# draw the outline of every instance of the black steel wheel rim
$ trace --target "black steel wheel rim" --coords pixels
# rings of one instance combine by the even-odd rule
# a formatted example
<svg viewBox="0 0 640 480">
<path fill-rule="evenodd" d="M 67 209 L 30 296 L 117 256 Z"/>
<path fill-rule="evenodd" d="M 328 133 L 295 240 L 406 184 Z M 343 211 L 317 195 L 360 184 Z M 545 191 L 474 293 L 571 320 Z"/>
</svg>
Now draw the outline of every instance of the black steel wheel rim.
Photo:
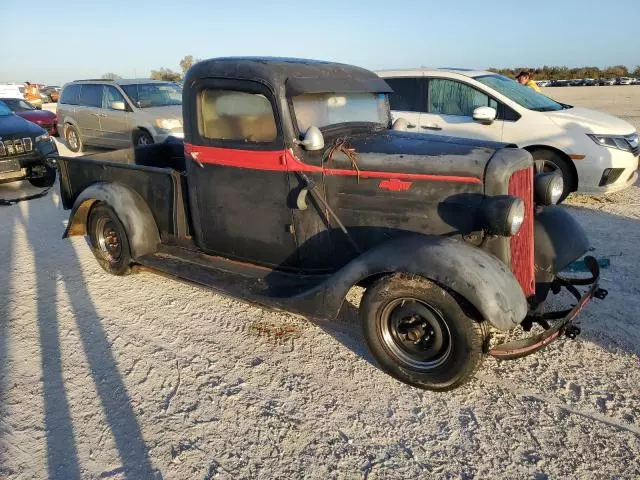
<svg viewBox="0 0 640 480">
<path fill-rule="evenodd" d="M 119 261 L 122 255 L 122 244 L 121 239 L 115 224 L 109 217 L 100 217 L 96 223 L 96 235 L 100 252 L 105 259 L 112 263 Z"/>
<path fill-rule="evenodd" d="M 396 299 L 388 303 L 381 312 L 380 327 L 380 337 L 386 350 L 402 366 L 418 371 L 426 371 L 431 370 L 441 365 L 449 359 L 452 353 L 452 337 L 449 327 L 440 311 L 431 305 L 415 298 L 408 297 Z"/>
</svg>

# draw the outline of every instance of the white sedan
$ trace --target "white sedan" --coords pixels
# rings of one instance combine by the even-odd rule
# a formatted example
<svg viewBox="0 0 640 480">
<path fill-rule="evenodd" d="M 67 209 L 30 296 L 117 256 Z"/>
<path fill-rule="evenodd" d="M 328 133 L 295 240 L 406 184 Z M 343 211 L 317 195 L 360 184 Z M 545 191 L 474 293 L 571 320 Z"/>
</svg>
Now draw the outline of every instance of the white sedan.
<svg viewBox="0 0 640 480">
<path fill-rule="evenodd" d="M 565 185 L 564 198 L 572 191 L 587 193 L 609 193 L 624 189 L 636 181 L 640 149 L 637 130 L 629 123 L 610 115 L 592 110 L 559 103 L 511 79 L 491 72 L 457 69 L 415 70 L 398 70 L 377 72 L 395 91 L 389 98 L 393 117 L 407 119 L 409 131 L 490 140 L 515 144 L 532 152 L 537 171 L 558 171 L 562 173 Z"/>
</svg>

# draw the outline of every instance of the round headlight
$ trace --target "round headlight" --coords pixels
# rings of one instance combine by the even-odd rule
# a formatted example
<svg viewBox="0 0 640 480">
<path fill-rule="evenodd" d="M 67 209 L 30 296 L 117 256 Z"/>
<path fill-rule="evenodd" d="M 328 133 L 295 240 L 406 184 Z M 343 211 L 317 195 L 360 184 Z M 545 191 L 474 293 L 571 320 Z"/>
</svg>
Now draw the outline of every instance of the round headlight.
<svg viewBox="0 0 640 480">
<path fill-rule="evenodd" d="M 524 223 L 525 213 L 524 201 L 519 197 L 504 195 L 500 196 L 488 197 L 483 204 L 483 208 L 486 227 L 490 234 L 505 236 L 512 236 L 516 234 Z"/>
<path fill-rule="evenodd" d="M 544 205 L 552 205 L 557 203 L 560 199 L 564 190 L 564 183 L 561 174 L 549 172 L 551 173 L 540 173 L 536 175 L 534 183 L 536 203 Z"/>
</svg>

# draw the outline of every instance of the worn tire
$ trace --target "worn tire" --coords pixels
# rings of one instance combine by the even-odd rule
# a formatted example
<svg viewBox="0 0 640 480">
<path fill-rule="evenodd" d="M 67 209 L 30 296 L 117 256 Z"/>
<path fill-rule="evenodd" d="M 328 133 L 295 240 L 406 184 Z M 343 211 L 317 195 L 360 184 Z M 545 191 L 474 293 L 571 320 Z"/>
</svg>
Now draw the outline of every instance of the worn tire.
<svg viewBox="0 0 640 480">
<path fill-rule="evenodd" d="M 131 273 L 131 259 L 129 242 L 126 231 L 113 209 L 104 203 L 96 203 L 90 211 L 87 227 L 87 231 L 89 238 L 89 244 L 96 259 L 103 269 L 109 273 L 121 276 Z M 119 247 L 117 256 L 104 244 L 109 243 L 109 239 L 105 238 L 107 231 L 111 232 L 116 235 L 117 242 Z"/>
<path fill-rule="evenodd" d="M 40 188 L 46 188 L 50 187 L 55 183 L 57 170 L 54 168 L 46 166 L 46 172 L 44 176 L 35 178 L 28 178 L 29 183 L 35 187 Z"/>
<path fill-rule="evenodd" d="M 564 183 L 564 191 L 558 203 L 561 203 L 571 192 L 576 190 L 577 186 L 577 179 L 572 167 L 567 160 L 567 159 L 557 152 L 552 150 L 542 148 L 531 151 L 534 162 L 534 166 L 536 173 L 538 173 L 540 162 L 542 162 L 550 164 L 551 168 L 546 168 L 542 171 L 559 171 L 562 175 Z"/>
<path fill-rule="evenodd" d="M 151 135 L 147 130 L 139 129 L 134 132 L 133 139 L 134 147 L 146 145 L 150 145 L 154 143 L 153 137 Z"/>
<path fill-rule="evenodd" d="M 69 124 L 64 127 L 64 133 L 65 143 L 68 149 L 73 152 L 76 153 L 82 152 L 84 149 L 84 144 L 81 136 L 78 130 L 74 125 Z"/>
<path fill-rule="evenodd" d="M 488 332 L 487 324 L 471 317 L 451 293 L 423 277 L 401 274 L 396 274 L 383 277 L 371 285 L 364 294 L 360 308 L 364 336 L 369 349 L 384 371 L 403 382 L 419 388 L 437 391 L 444 391 L 454 389 L 469 380 L 481 364 L 484 357 Z M 393 323 L 393 311 L 401 318 L 407 307 L 413 306 L 420 308 L 427 307 L 428 311 L 434 312 L 433 318 L 438 319 L 442 338 L 449 337 L 450 350 L 444 354 L 432 357 L 434 365 L 429 367 L 415 368 L 407 364 L 393 352 L 394 346 L 403 342 L 389 341 L 388 329 L 383 325 Z M 395 307 L 389 316 L 385 313 L 390 307 L 403 299 L 409 299 Z M 433 343 L 424 345 L 439 345 L 437 334 L 431 337 Z M 385 341 L 385 329 L 388 333 Z M 442 343 L 441 352 L 446 343 Z"/>
</svg>

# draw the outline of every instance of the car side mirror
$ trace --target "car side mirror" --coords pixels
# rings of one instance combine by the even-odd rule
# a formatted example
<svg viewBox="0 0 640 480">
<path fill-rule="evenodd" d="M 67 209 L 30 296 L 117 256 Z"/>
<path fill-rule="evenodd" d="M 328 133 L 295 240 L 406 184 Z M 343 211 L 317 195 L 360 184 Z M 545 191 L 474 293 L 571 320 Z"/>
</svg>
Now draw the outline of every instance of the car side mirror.
<svg viewBox="0 0 640 480">
<path fill-rule="evenodd" d="M 127 110 L 126 109 L 125 102 L 123 101 L 114 101 L 110 103 L 110 108 L 114 110 L 123 111 Z"/>
<path fill-rule="evenodd" d="M 480 123 L 487 125 L 491 124 L 496 118 L 497 114 L 496 109 L 487 106 L 478 107 L 473 110 L 473 120 Z"/>
<path fill-rule="evenodd" d="M 305 133 L 303 140 L 295 142 L 306 150 L 309 151 L 316 151 L 324 149 L 324 139 L 322 133 L 319 128 L 314 126 L 310 126 Z"/>
</svg>

